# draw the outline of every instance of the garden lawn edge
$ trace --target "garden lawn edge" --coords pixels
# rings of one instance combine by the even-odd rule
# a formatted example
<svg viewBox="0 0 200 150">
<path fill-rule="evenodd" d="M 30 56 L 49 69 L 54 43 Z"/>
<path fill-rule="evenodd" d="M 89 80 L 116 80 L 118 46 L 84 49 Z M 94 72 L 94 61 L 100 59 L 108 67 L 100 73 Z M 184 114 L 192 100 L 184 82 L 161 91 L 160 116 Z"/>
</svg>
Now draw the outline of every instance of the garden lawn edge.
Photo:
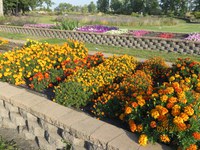
<svg viewBox="0 0 200 150">
<path fill-rule="evenodd" d="M 51 126 L 52 129 L 47 131 L 49 135 L 57 133 L 57 136 L 66 141 L 70 141 L 74 147 L 74 149 L 78 145 L 79 148 L 92 149 L 96 148 L 112 150 L 170 150 L 171 148 L 165 145 L 159 144 L 157 143 L 153 145 L 149 144 L 144 147 L 140 146 L 137 141 L 138 137 L 132 133 L 112 125 L 96 119 L 89 116 L 83 112 L 80 112 L 60 105 L 49 100 L 44 97 L 35 94 L 27 89 L 22 88 L 14 86 L 4 82 L 0 82 L 0 117 L 2 120 L 0 124 L 2 128 L 6 118 L 6 113 L 2 113 L 5 109 L 9 111 L 8 115 L 10 120 L 7 127 L 17 129 L 21 128 L 21 126 L 26 125 L 23 121 L 25 122 L 29 119 L 27 119 L 19 112 L 25 112 L 28 114 L 34 116 L 31 118 L 36 118 L 31 121 L 36 123 L 40 122 L 44 125 L 45 123 Z M 46 145 L 47 148 L 58 148 L 57 144 L 49 142 L 46 136 L 47 129 L 42 125 L 43 129 L 39 132 L 45 132 L 40 134 L 40 136 L 33 132 L 29 132 L 38 143 L 39 140 L 39 144 L 45 143 Z M 73 135 L 73 139 L 71 142 L 66 135 L 68 134 L 72 137 Z M 58 134 L 58 130 L 65 134 L 65 136 Z M 20 117 L 23 118 L 19 124 Z M 53 132 L 56 128 L 57 132 Z M 14 111 L 15 115 L 12 115 Z M 44 141 L 48 141 L 46 143 Z"/>
</svg>

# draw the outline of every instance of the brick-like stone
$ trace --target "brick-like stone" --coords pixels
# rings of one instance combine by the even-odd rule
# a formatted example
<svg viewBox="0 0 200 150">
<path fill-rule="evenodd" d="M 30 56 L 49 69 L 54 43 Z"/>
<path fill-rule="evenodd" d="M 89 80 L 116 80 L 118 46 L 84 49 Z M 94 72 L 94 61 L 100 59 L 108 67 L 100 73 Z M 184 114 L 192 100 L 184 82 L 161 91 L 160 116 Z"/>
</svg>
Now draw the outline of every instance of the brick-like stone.
<svg viewBox="0 0 200 150">
<path fill-rule="evenodd" d="M 11 104 L 7 102 L 5 102 L 5 108 L 10 112 L 18 113 L 19 111 L 18 107 L 14 106 Z"/>
<path fill-rule="evenodd" d="M 0 108 L 4 108 L 4 101 L 2 100 L 0 100 Z"/>
<path fill-rule="evenodd" d="M 80 147 L 84 147 L 85 143 L 85 140 L 78 138 L 74 138 L 72 142 L 72 144 Z"/>
<path fill-rule="evenodd" d="M 17 113 L 10 113 L 10 118 L 12 122 L 18 126 L 26 126 L 26 124 L 24 118 Z"/>
<path fill-rule="evenodd" d="M 31 133 L 27 132 L 23 132 L 25 139 L 30 140 L 35 140 L 35 136 Z"/>
<path fill-rule="evenodd" d="M 3 128 L 7 128 L 16 129 L 17 131 L 17 126 L 13 123 L 12 123 L 10 119 L 4 118 L 2 121 L 2 126 Z"/>
<path fill-rule="evenodd" d="M 2 88 L 8 86 L 9 86 L 9 84 L 5 82 L 1 82 L 0 80 L 0 88 Z M 2 93 L 1 91 L 0 94 Z"/>
<path fill-rule="evenodd" d="M 43 129 L 39 126 L 37 122 L 29 121 L 28 122 L 28 131 L 34 135 L 40 137 L 44 137 L 44 129 Z"/>
<path fill-rule="evenodd" d="M 92 118 L 88 118 L 86 119 L 81 121 L 73 124 L 72 125 L 70 131 L 71 129 L 71 133 L 77 137 L 84 139 L 89 140 L 91 134 L 97 129 L 104 124 L 105 124 L 105 122 Z"/>
<path fill-rule="evenodd" d="M 73 143 L 72 142 L 74 138 L 69 132 L 65 131 L 63 132 L 62 133 L 62 137 L 65 141 L 69 142 Z"/>
<path fill-rule="evenodd" d="M 71 110 L 72 112 L 72 109 L 62 106 L 46 99 L 46 100 L 32 107 L 31 106 L 31 110 L 30 113 L 39 117 L 42 119 L 43 119 L 50 123 L 55 125 L 59 124 L 58 121 L 59 121 L 58 118 L 65 114 L 70 112 Z"/>
<path fill-rule="evenodd" d="M 58 122 L 59 122 L 63 125 L 63 129 L 70 129 L 71 126 L 75 123 L 77 123 L 82 121 L 90 117 L 86 114 L 82 112 L 80 112 L 73 110 L 73 111 L 66 113 L 62 116 L 58 118 L 57 117 Z"/>
<path fill-rule="evenodd" d="M 110 142 L 110 141 L 124 133 L 124 130 L 109 124 L 105 124 L 103 125 L 94 132 L 90 137 L 91 142 L 95 143 L 94 144 L 99 146 L 103 148 L 104 149 L 105 149 L 108 142 Z"/>
<path fill-rule="evenodd" d="M 0 92 L 1 90 L 0 95 L 0 99 L 10 102 L 10 99 L 11 97 L 25 92 L 26 90 L 22 88 L 16 87 L 9 85 L 10 86 L 6 86 L 0 87 Z"/>
<path fill-rule="evenodd" d="M 38 142 L 40 149 L 45 150 L 56 150 L 56 147 L 52 145 L 49 144 L 44 138 L 40 137 L 36 137 L 36 141 Z"/>
<path fill-rule="evenodd" d="M 173 150 L 173 149 L 165 145 L 156 143 L 157 144 L 149 144 L 146 146 L 139 146 L 141 147 L 137 150 Z"/>
<path fill-rule="evenodd" d="M 107 148 L 109 150 L 138 150 L 140 146 L 137 141 L 138 141 L 138 137 L 134 134 L 129 132 L 126 132 L 124 133 L 111 141 L 108 143 Z"/>
<path fill-rule="evenodd" d="M 1 108 L 0 111 L 0 116 L 4 118 L 9 118 L 9 111 L 3 108 Z"/>
<path fill-rule="evenodd" d="M 33 107 L 33 106 L 43 102 L 47 100 L 47 99 L 41 96 L 31 93 L 27 91 L 28 92 L 23 93 L 13 96 L 10 98 L 10 102 L 14 105 L 17 106 L 26 111 L 30 111 L 30 108 Z"/>
</svg>

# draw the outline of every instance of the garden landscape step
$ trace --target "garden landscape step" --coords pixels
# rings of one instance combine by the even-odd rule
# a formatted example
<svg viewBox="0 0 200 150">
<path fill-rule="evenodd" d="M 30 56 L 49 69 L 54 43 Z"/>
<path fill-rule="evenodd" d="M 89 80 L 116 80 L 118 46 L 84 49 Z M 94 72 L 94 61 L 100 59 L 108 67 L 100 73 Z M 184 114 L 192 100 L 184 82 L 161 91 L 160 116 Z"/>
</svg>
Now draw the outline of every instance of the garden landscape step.
<svg viewBox="0 0 200 150">
<path fill-rule="evenodd" d="M 97 149 L 120 150 L 168 150 L 173 149 L 165 145 L 159 144 L 154 145 L 150 144 L 145 147 L 140 146 L 137 141 L 138 137 L 134 134 L 125 130 L 112 125 L 102 121 L 96 119 L 82 112 L 65 107 L 51 101 L 50 101 L 43 97 L 30 92 L 26 89 L 14 86 L 4 82 L 0 82 L 0 108 L 1 112 L 5 112 L 0 114 L 0 127 L 4 127 L 4 123 L 11 124 L 10 128 L 19 132 L 24 138 L 28 136 L 28 138 L 36 141 L 40 148 L 51 150 L 60 149 L 66 146 L 66 143 L 74 149 L 81 149 L 92 150 Z"/>
</svg>

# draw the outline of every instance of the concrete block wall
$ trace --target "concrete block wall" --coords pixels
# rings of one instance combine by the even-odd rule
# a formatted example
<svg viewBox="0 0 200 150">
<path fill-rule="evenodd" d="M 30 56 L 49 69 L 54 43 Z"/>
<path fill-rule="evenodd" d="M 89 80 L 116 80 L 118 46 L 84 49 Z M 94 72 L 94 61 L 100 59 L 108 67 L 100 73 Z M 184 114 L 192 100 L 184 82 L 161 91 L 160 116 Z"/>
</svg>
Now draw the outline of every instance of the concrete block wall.
<svg viewBox="0 0 200 150">
<path fill-rule="evenodd" d="M 189 54 L 200 55 L 200 42 L 186 41 L 188 40 L 178 39 L 166 39 L 155 37 L 134 37 L 131 35 L 112 35 L 99 33 L 81 32 L 74 31 L 58 30 L 51 29 L 29 28 L 25 28 L 21 27 L 11 26 L 0 25 L 0 30 L 2 31 L 14 33 L 20 33 L 38 36 L 53 38 L 68 39 L 72 39 L 79 40 L 79 41 L 91 43 L 105 45 L 109 45 L 123 47 L 139 49 L 166 51 L 167 52 L 172 52 L 185 54 Z"/>
<path fill-rule="evenodd" d="M 53 102 L 26 89 L 7 84 L 9 83 L 0 82 L 0 128 L 11 128 L 17 130 L 19 134 L 23 135 L 25 139 L 32 140 L 36 142 L 41 149 L 47 150 L 51 150 L 62 149 L 68 145 L 75 150 L 142 150 L 169 150 L 172 149 L 162 144 L 149 145 L 145 147 L 141 147 L 137 142 L 138 139 L 136 135 L 117 127 L 91 117 L 83 112 L 81 112 L 62 106 Z"/>
</svg>

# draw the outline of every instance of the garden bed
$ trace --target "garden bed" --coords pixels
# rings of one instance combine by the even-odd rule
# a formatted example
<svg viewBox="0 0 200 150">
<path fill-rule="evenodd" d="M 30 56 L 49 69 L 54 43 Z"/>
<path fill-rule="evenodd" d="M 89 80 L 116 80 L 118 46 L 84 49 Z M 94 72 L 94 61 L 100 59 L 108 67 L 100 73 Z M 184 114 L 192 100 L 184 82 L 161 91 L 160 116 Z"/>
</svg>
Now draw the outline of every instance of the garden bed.
<svg viewBox="0 0 200 150">
<path fill-rule="evenodd" d="M 200 42 L 193 41 L 182 39 L 174 38 L 176 39 L 170 38 L 151 37 L 145 36 L 139 37 L 135 37 L 131 35 L 116 35 L 100 33 L 85 32 L 77 31 L 72 31 L 58 30 L 48 29 L 32 28 L 28 28 L 9 26 L 5 26 L 1 25 L 0 28 L 2 31 L 16 33 L 20 33 L 39 36 L 46 37 L 54 38 L 69 39 L 73 39 L 85 42 L 97 44 L 109 45 L 123 47 L 142 49 L 153 50 L 157 50 L 185 54 L 189 54 L 200 55 Z M 199 37 L 195 35 L 191 37 L 191 39 Z M 182 36 L 178 34 L 174 37 Z M 166 36 L 165 34 L 164 37 Z"/>
<path fill-rule="evenodd" d="M 17 85 L 26 85 L 37 91 L 43 91 L 47 89 L 53 89 L 55 95 L 51 100 L 62 105 L 84 110 L 86 107 L 96 118 L 112 118 L 120 120 L 125 124 L 129 126 L 131 132 L 137 133 L 140 135 L 138 140 L 139 144 L 144 146 L 149 142 L 161 142 L 174 147 L 194 150 L 199 148 L 200 132 L 199 110 L 200 100 L 200 63 L 187 59 L 179 59 L 170 67 L 166 64 L 164 60 L 160 58 L 153 58 L 141 63 L 137 61 L 134 57 L 125 55 L 121 56 L 114 56 L 106 58 L 101 54 L 88 55 L 88 49 L 81 43 L 73 40 L 61 45 L 51 45 L 47 43 L 40 43 L 33 41 L 26 43 L 23 48 L 0 55 L 1 65 L 0 80 L 8 82 Z"/>
</svg>

